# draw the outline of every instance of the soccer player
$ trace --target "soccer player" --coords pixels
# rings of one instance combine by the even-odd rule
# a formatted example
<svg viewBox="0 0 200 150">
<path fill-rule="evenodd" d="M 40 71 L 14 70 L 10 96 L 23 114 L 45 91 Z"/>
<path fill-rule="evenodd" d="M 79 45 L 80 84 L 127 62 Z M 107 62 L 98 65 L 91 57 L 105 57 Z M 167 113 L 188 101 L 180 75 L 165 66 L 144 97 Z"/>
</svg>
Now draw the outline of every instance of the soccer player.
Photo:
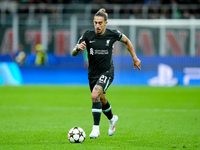
<svg viewBox="0 0 200 150">
<path fill-rule="evenodd" d="M 99 126 L 101 114 L 102 111 L 106 115 L 110 123 L 108 133 L 110 136 L 114 134 L 116 122 L 118 121 L 118 115 L 113 115 L 110 104 L 106 98 L 106 91 L 112 82 L 114 78 L 114 67 L 112 58 L 113 46 L 116 41 L 120 41 L 120 42 L 124 43 L 127 49 L 130 53 L 133 59 L 133 65 L 135 70 L 136 66 L 141 71 L 141 61 L 137 57 L 134 50 L 133 46 L 129 39 L 123 34 L 117 30 L 111 30 L 106 28 L 108 16 L 105 9 L 101 8 L 94 16 L 94 20 L 93 21 L 95 30 L 87 30 L 80 38 L 77 45 L 75 47 L 72 52 L 72 56 L 77 56 L 80 52 L 86 48 L 88 53 L 88 74 L 89 84 L 91 92 L 92 106 L 92 113 L 94 122 L 93 126 L 92 131 L 89 136 L 91 138 L 97 138 L 100 134 Z"/>
</svg>

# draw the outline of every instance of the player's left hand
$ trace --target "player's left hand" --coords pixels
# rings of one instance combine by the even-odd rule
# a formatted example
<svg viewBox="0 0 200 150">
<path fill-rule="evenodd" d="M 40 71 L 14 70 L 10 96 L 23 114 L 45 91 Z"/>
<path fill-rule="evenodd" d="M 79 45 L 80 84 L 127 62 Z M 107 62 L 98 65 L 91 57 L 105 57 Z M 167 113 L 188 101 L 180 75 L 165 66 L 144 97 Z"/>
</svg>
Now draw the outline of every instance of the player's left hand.
<svg viewBox="0 0 200 150">
<path fill-rule="evenodd" d="M 140 71 L 141 69 L 141 63 L 140 59 L 136 58 L 138 59 L 133 60 L 134 69 L 137 67 Z"/>
</svg>

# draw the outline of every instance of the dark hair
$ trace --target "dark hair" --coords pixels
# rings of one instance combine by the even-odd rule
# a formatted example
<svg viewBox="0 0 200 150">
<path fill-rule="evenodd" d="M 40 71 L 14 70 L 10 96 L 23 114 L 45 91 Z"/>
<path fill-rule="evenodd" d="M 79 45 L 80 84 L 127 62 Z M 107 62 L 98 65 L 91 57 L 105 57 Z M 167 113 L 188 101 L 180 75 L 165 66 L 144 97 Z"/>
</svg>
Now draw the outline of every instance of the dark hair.
<svg viewBox="0 0 200 150">
<path fill-rule="evenodd" d="M 108 14 L 107 14 L 105 9 L 104 8 L 100 8 L 102 9 L 99 9 L 97 13 L 96 12 L 95 16 L 99 16 L 104 17 L 104 19 L 106 22 L 108 18 Z"/>
</svg>

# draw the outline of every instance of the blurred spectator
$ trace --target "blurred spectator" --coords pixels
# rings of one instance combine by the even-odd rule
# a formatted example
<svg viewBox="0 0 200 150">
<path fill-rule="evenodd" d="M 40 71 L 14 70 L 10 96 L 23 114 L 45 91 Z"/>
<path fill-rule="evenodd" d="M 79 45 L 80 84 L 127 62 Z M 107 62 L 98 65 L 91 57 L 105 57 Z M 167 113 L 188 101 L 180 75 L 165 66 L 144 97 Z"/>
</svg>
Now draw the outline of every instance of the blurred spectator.
<svg viewBox="0 0 200 150">
<path fill-rule="evenodd" d="M 189 19 L 190 17 L 190 13 L 188 9 L 183 9 L 182 14 L 182 18 L 185 19 Z"/>
<path fill-rule="evenodd" d="M 131 14 L 133 14 L 133 16 L 137 19 L 142 19 L 142 8 L 138 7 L 134 7 L 132 10 Z"/>
<path fill-rule="evenodd" d="M 19 0 L 19 3 L 28 3 L 32 0 Z"/>
<path fill-rule="evenodd" d="M 143 1 L 141 0 L 107 0 L 107 3 L 114 4 L 141 4 L 142 3 L 143 5 Z"/>
<path fill-rule="evenodd" d="M 194 4 L 194 0 L 176 0 L 178 4 Z"/>
<path fill-rule="evenodd" d="M 42 45 L 41 44 L 37 44 L 36 47 L 37 54 L 36 55 L 35 64 L 38 66 L 45 65 L 43 64 L 47 63 L 48 60 L 46 52 L 45 53 L 42 49 Z"/>
<path fill-rule="evenodd" d="M 120 13 L 122 17 L 120 18 L 124 19 L 128 19 L 130 17 L 131 11 L 132 10 L 127 9 L 123 9 L 119 11 L 121 12 Z"/>
<path fill-rule="evenodd" d="M 149 19 L 156 19 L 160 18 L 160 14 L 159 9 L 158 7 L 154 7 L 150 9 L 149 10 L 148 15 L 149 13 Z"/>
<path fill-rule="evenodd" d="M 18 4 L 16 0 L 0 0 L 0 3 L 1 9 L 4 9 L 6 13 L 11 13 L 16 12 L 17 8 L 17 4 Z"/>
<path fill-rule="evenodd" d="M 144 0 L 144 4 L 159 4 L 159 1 L 157 0 Z"/>
<path fill-rule="evenodd" d="M 95 4 L 107 4 L 109 2 L 105 0 L 92 0 L 92 3 Z"/>
<path fill-rule="evenodd" d="M 186 19 L 193 17 L 199 19 L 200 17 L 200 0 L 0 0 L 0 12 L 4 22 L 12 22 L 12 13 L 16 12 L 23 13 L 25 17 L 29 17 L 29 21 L 33 17 L 34 22 L 39 22 L 41 18 L 41 14 L 48 14 L 50 23 L 56 23 L 63 22 L 63 14 L 79 14 L 86 14 L 87 12 L 85 8 L 80 8 L 82 9 L 76 8 L 68 9 L 65 4 L 98 4 L 91 6 L 91 14 L 97 11 L 101 7 L 105 7 L 103 6 L 110 7 L 106 9 L 110 15 L 110 18 L 130 18 L 133 14 L 135 18 L 142 19 L 140 18 L 147 19 L 147 18 L 152 19 L 161 18 L 161 17 L 169 19 L 174 18 L 172 19 L 177 19 L 181 18 Z M 119 7 L 111 6 L 112 5 L 106 6 L 106 4 L 118 4 Z M 29 4 L 27 5 L 22 5 L 17 3 Z M 133 4 L 133 8 L 131 5 L 128 4 Z M 160 8 L 156 8 L 157 5 Z M 29 7 L 33 5 L 33 7 Z M 58 4 L 60 5 L 53 5 Z M 125 6 L 130 6 L 128 7 Z"/>
<path fill-rule="evenodd" d="M 25 62 L 26 58 L 26 54 L 24 50 L 24 46 L 21 44 L 19 44 L 18 49 L 18 50 L 15 55 L 15 59 L 14 57 L 15 61 L 16 62 L 20 65 L 23 65 Z"/>
<path fill-rule="evenodd" d="M 193 5 L 190 10 L 191 17 L 198 18 L 199 13 L 198 10 L 198 9 L 196 9 Z M 200 10 L 200 6 L 199 5 L 199 10 Z"/>
<path fill-rule="evenodd" d="M 172 2 L 172 0 L 160 0 L 160 4 L 171 4 Z"/>
<path fill-rule="evenodd" d="M 30 0 L 29 3 L 32 4 L 37 4 L 44 1 L 40 0 Z"/>
<path fill-rule="evenodd" d="M 46 7 L 46 2 L 45 4 L 42 0 L 40 3 L 39 1 L 39 6 L 35 9 L 35 13 L 44 14 L 44 13 L 48 13 L 48 11 Z"/>
<path fill-rule="evenodd" d="M 164 18 L 168 19 L 172 16 L 170 15 L 171 13 L 168 7 L 164 6 L 166 7 L 162 7 L 161 10 L 161 12 L 160 13 L 162 18 Z"/>
</svg>

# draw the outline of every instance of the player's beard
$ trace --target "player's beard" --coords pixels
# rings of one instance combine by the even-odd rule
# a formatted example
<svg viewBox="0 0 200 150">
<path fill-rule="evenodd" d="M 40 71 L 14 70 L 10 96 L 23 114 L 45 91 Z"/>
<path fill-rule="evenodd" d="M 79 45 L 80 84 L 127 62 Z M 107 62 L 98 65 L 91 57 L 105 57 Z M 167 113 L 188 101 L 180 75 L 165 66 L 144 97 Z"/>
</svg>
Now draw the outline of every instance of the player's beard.
<svg viewBox="0 0 200 150">
<path fill-rule="evenodd" d="M 96 28 L 96 33 L 99 35 L 101 35 L 102 31 L 100 28 Z"/>
<path fill-rule="evenodd" d="M 96 32 L 96 34 L 101 35 L 103 35 L 105 31 L 105 29 L 103 28 L 95 28 Z"/>
</svg>

